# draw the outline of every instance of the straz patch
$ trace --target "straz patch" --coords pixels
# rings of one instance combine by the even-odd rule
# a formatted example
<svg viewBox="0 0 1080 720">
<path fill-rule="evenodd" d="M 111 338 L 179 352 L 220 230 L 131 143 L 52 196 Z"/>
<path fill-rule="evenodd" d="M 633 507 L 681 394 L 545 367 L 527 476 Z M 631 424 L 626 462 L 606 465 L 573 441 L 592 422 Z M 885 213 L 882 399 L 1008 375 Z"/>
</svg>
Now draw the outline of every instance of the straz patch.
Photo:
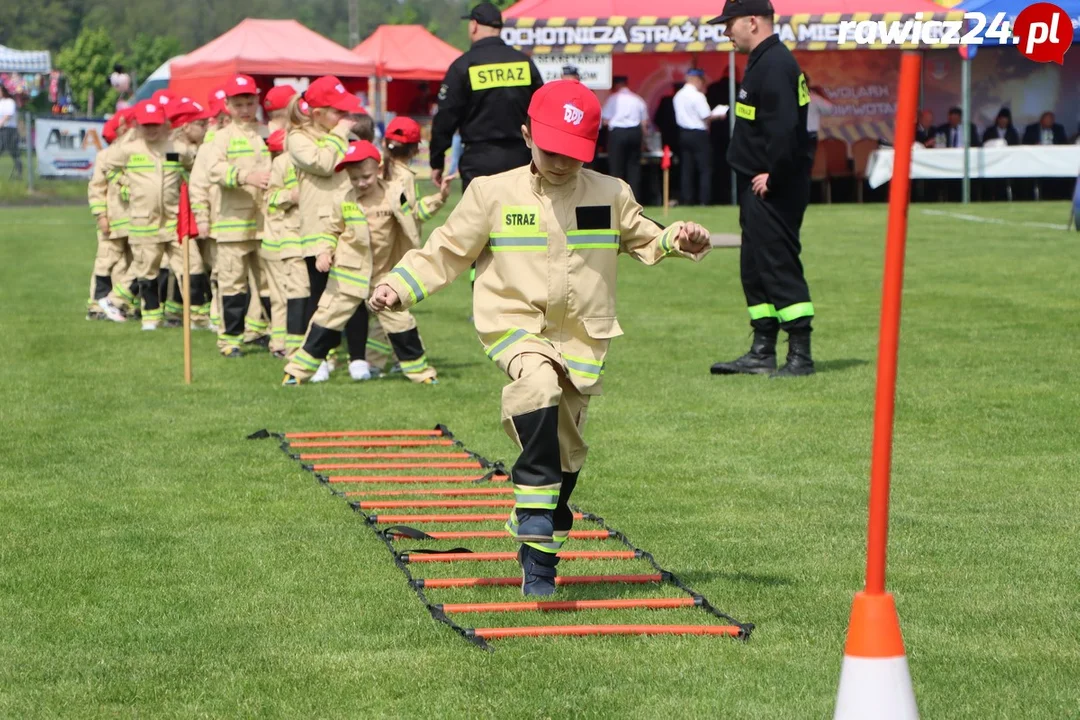
<svg viewBox="0 0 1080 720">
<path fill-rule="evenodd" d="M 540 232 L 539 206 L 504 206 L 502 208 L 502 222 L 504 232 Z"/>
<path fill-rule="evenodd" d="M 513 62 L 473 66 L 469 68 L 470 84 L 473 91 L 505 87 L 522 87 L 531 85 L 531 74 L 528 62 Z"/>
</svg>

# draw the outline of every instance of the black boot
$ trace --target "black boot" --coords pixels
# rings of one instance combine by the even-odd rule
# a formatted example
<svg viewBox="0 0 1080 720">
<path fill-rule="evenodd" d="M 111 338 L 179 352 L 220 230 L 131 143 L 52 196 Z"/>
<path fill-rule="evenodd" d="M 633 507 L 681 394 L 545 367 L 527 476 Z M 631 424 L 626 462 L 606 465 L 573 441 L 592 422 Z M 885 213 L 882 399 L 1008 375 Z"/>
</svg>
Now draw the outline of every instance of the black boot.
<svg viewBox="0 0 1080 720">
<path fill-rule="evenodd" d="M 711 373 L 715 375 L 742 374 L 768 374 L 776 371 L 776 345 L 779 327 L 775 329 L 761 329 L 755 328 L 753 342 L 749 352 L 734 361 L 717 363 L 712 366 Z"/>
<path fill-rule="evenodd" d="M 770 376 L 774 378 L 796 377 L 812 375 L 815 371 L 814 365 L 811 355 L 810 331 L 789 331 L 788 336 L 789 345 L 786 364 L 779 370 Z"/>
</svg>

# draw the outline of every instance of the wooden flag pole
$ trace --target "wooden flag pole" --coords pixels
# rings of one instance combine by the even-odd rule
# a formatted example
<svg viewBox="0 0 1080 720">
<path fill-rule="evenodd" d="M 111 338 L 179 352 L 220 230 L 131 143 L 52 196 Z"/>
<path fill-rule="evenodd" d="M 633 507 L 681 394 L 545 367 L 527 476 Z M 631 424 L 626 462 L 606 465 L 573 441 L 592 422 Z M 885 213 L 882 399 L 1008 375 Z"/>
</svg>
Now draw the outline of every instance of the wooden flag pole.
<svg viewBox="0 0 1080 720">
<path fill-rule="evenodd" d="M 190 297 L 191 289 L 190 266 L 190 243 L 194 241 L 190 238 L 184 238 L 182 242 L 183 254 L 183 267 L 184 271 L 182 282 L 183 314 L 182 321 L 184 364 L 184 383 L 190 385 L 192 382 L 192 359 L 191 336 L 191 306 Z"/>
</svg>

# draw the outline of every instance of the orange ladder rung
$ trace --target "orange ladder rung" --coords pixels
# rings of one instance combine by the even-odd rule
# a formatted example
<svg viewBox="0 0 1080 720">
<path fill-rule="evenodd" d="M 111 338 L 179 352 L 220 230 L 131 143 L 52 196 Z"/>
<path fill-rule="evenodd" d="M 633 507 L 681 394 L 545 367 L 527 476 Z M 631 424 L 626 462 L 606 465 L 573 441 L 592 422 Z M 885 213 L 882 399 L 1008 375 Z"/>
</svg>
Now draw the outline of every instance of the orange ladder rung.
<svg viewBox="0 0 1080 720">
<path fill-rule="evenodd" d="M 318 464 L 312 465 L 311 469 L 316 471 L 353 469 L 374 470 L 429 469 L 478 469 L 484 467 L 479 462 L 473 461 L 471 462 L 417 463 L 340 463 Z"/>
<path fill-rule="evenodd" d="M 368 441 L 318 441 L 289 443 L 289 448 L 319 448 L 340 447 L 344 448 L 355 447 L 366 447 L 370 448 L 379 447 L 412 447 L 451 446 L 455 443 L 451 440 L 426 440 L 416 441 L 370 440 Z"/>
<path fill-rule="evenodd" d="M 370 431 L 338 431 L 316 432 L 299 432 L 285 433 L 284 438 L 289 439 L 345 438 L 376 438 L 399 437 L 441 437 L 444 433 L 440 430 L 372 430 Z"/>
<path fill-rule="evenodd" d="M 403 563 L 434 563 L 488 561 L 516 561 L 518 557 L 517 552 L 485 552 L 463 553 L 419 554 L 404 552 L 399 555 Z M 639 558 L 639 554 L 633 551 L 571 551 L 558 553 L 558 557 L 563 560 L 630 560 Z"/>
<path fill-rule="evenodd" d="M 496 521 L 505 521 L 509 518 L 506 513 L 500 514 L 453 514 L 431 515 L 371 515 L 372 522 L 386 524 L 433 523 L 473 522 Z M 574 519 L 583 519 L 583 514 L 574 512 Z"/>
<path fill-rule="evenodd" d="M 440 488 L 436 489 L 426 488 L 403 490 L 379 490 L 349 491 L 344 493 L 345 497 L 396 496 L 419 496 L 423 495 L 446 496 L 473 496 L 512 495 L 516 491 L 511 487 L 493 487 L 491 488 Z"/>
<path fill-rule="evenodd" d="M 406 476 L 331 476 L 326 479 L 328 483 L 371 483 L 375 484 L 382 483 L 400 484 L 423 483 L 460 483 L 479 482 L 485 480 L 486 476 L 448 476 L 428 475 Z M 509 480 L 508 476 L 495 474 L 490 478 L 495 482 Z"/>
<path fill-rule="evenodd" d="M 398 453 L 377 452 L 373 453 L 300 453 L 297 459 L 302 460 L 354 459 L 466 459 L 473 457 L 468 453 Z"/>
<path fill-rule="evenodd" d="M 425 533 L 431 540 L 487 539 L 505 539 L 510 537 L 506 530 L 498 531 L 437 531 Z M 570 531 L 569 538 L 577 540 L 607 540 L 614 536 L 612 531 L 600 530 L 598 531 Z M 399 533 L 390 533 L 397 538 L 406 538 L 409 536 Z"/>
<path fill-rule="evenodd" d="M 467 635 L 485 640 L 518 637 L 567 636 L 611 635 L 714 635 L 736 637 L 743 635 L 744 629 L 737 626 L 697 626 L 675 625 L 579 625 L 571 626 L 483 628 L 465 629 Z"/>
<path fill-rule="evenodd" d="M 665 580 L 664 574 L 650 574 L 618 575 L 589 575 L 585 576 L 563 575 L 557 576 L 555 580 L 557 586 L 606 584 L 639 584 L 660 583 Z M 424 589 L 457 588 L 489 586 L 520 586 L 522 582 L 521 576 L 510 577 L 456 578 L 431 578 L 414 580 L 414 584 L 418 587 Z"/>
<path fill-rule="evenodd" d="M 419 508 L 466 508 L 489 507 L 512 507 L 516 504 L 514 500 L 462 500 L 458 501 L 448 500 L 412 500 L 410 501 L 362 501 L 358 503 L 360 510 L 388 509 Z"/>
<path fill-rule="evenodd" d="M 645 598 L 594 600 L 524 602 L 443 604 L 434 606 L 445 613 L 472 613 L 542 611 L 578 611 L 600 609 L 606 610 L 642 608 L 649 609 L 671 609 L 697 606 L 701 601 L 693 597 L 681 597 L 677 598 Z"/>
</svg>

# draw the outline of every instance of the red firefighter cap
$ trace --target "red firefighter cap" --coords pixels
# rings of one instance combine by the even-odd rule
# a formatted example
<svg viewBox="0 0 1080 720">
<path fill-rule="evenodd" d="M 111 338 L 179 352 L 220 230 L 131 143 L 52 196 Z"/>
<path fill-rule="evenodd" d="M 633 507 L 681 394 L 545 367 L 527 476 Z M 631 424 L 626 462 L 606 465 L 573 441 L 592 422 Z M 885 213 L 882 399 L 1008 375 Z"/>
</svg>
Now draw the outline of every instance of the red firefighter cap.
<svg viewBox="0 0 1080 720">
<path fill-rule="evenodd" d="M 304 100 L 313 108 L 319 108 L 330 107 L 346 113 L 355 114 L 364 112 L 363 106 L 359 99 L 347 91 L 339 79 L 333 76 L 323 76 L 312 82 L 304 94 Z"/>
<path fill-rule="evenodd" d="M 210 118 L 208 109 L 201 104 L 185 97 L 174 101 L 168 106 L 165 109 L 166 116 L 173 127 L 178 128 L 196 121 Z"/>
<path fill-rule="evenodd" d="M 227 97 L 224 87 L 220 87 L 209 94 L 207 104 L 209 116 L 213 118 L 221 114 L 229 114 L 225 101 Z"/>
<path fill-rule="evenodd" d="M 598 99 L 592 90 L 579 82 L 558 80 L 545 84 L 534 93 L 528 110 L 532 138 L 535 144 L 544 151 L 565 155 L 581 162 L 593 161 L 600 127 L 601 107 Z"/>
<path fill-rule="evenodd" d="M 162 89 L 164 90 L 159 90 L 154 93 L 151 98 L 151 102 L 165 108 L 176 99 L 176 95 L 169 91 Z"/>
<path fill-rule="evenodd" d="M 286 131 L 283 129 L 279 129 L 269 135 L 266 142 L 269 150 L 273 153 L 279 153 L 283 152 L 286 138 Z"/>
<path fill-rule="evenodd" d="M 102 138 L 110 145 L 115 142 L 119 129 L 119 124 L 121 117 L 120 112 L 117 112 L 108 119 L 102 129 Z"/>
<path fill-rule="evenodd" d="M 136 106 L 135 113 L 135 119 L 139 125 L 163 125 L 166 121 L 166 116 L 163 108 L 155 103 L 152 101 L 142 101 Z"/>
<path fill-rule="evenodd" d="M 263 103 L 264 110 L 267 112 L 273 112 L 285 109 L 297 92 L 291 85 L 279 85 L 269 90 L 266 94 Z"/>
<path fill-rule="evenodd" d="M 415 144 L 421 142 L 421 129 L 419 124 L 411 118 L 402 116 L 398 116 L 393 119 L 387 127 L 385 137 L 389 140 L 404 144 Z"/>
<path fill-rule="evenodd" d="M 230 79 L 224 87 L 226 97 L 234 97 L 242 95 L 257 95 L 259 90 L 253 78 L 247 75 L 239 74 Z"/>
<path fill-rule="evenodd" d="M 368 141 L 354 141 L 349 144 L 346 154 L 343 159 L 336 165 L 335 170 L 340 172 L 344 167 L 348 165 L 362 162 L 368 159 L 372 159 L 377 162 L 381 162 L 381 156 L 375 145 Z"/>
</svg>

